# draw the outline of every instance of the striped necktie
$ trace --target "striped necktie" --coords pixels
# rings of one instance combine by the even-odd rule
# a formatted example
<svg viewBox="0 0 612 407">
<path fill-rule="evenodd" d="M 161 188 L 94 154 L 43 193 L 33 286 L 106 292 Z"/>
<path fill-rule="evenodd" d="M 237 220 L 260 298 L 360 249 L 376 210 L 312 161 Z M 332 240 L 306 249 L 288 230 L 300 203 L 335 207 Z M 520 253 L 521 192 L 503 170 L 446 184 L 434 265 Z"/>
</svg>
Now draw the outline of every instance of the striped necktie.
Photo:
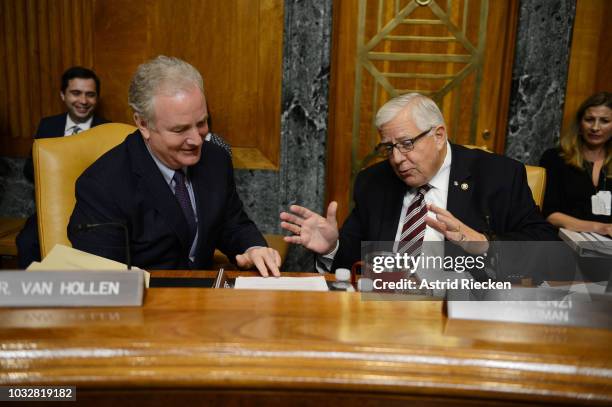
<svg viewBox="0 0 612 407">
<path fill-rule="evenodd" d="M 426 203 L 424 197 L 427 192 L 432 188 L 427 184 L 419 188 L 409 207 L 403 220 L 402 232 L 399 241 L 400 241 L 398 253 L 406 253 L 410 256 L 414 256 L 420 254 L 425 233 L 426 226 L 425 221 L 427 213 Z"/>
<path fill-rule="evenodd" d="M 81 128 L 77 125 L 76 125 L 72 127 L 72 131 L 71 135 L 75 135 L 79 133 L 81 130 Z"/>
</svg>

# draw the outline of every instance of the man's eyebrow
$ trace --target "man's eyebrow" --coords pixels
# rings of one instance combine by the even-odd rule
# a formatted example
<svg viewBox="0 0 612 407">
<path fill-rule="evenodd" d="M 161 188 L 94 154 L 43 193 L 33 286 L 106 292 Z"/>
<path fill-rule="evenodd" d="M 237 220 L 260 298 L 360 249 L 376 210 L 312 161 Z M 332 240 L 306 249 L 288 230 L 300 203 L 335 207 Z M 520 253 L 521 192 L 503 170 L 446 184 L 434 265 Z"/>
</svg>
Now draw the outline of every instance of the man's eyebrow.
<svg viewBox="0 0 612 407">
<path fill-rule="evenodd" d="M 402 135 L 404 136 L 400 136 L 395 139 L 395 143 L 413 139 L 415 137 L 411 137 L 410 135 Z M 381 141 L 382 144 L 390 143 L 388 144 L 394 144 L 393 142 L 389 141 Z"/>
<path fill-rule="evenodd" d="M 408 135 L 404 135 L 406 136 L 401 136 L 397 138 L 396 139 L 395 143 L 400 143 L 404 142 L 409 141 L 415 138 L 416 137 L 411 137 Z"/>
</svg>

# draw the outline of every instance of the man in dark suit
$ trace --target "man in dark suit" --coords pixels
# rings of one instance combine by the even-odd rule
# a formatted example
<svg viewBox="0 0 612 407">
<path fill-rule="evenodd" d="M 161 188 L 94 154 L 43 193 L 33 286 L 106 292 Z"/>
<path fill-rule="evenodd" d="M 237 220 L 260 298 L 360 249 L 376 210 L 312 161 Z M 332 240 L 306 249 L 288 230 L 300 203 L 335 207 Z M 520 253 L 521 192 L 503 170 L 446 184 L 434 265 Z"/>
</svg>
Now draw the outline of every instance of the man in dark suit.
<svg viewBox="0 0 612 407">
<path fill-rule="evenodd" d="M 108 122 L 105 118 L 95 115 L 95 111 L 100 93 L 100 80 L 92 70 L 78 66 L 74 66 L 66 70 L 61 77 L 60 97 L 66 106 L 67 112 L 58 115 L 42 118 L 33 139 L 68 136 Z M 16 239 L 19 267 L 26 268 L 34 261 L 40 261 L 40 250 L 38 237 L 37 216 L 35 214 L 28 218 L 22 230 L 18 235 Z M 23 171 L 24 175 L 29 181 L 34 182 L 32 157 L 25 162 Z"/>
<path fill-rule="evenodd" d="M 263 237 L 245 212 L 235 186 L 231 158 L 223 148 L 213 143 L 203 143 L 208 131 L 208 116 L 202 78 L 194 67 L 179 59 L 160 56 L 138 67 L 130 86 L 129 101 L 138 130 L 127 137 L 125 141 L 102 156 L 79 177 L 76 184 L 76 204 L 68 225 L 68 236 L 75 248 L 116 260 L 125 262 L 125 233 L 117 224 L 125 224 L 129 238 L 129 247 L 134 265 L 149 269 L 205 269 L 211 267 L 214 249 L 218 248 L 242 268 L 256 267 L 263 276 L 279 275 L 280 255 L 276 250 L 268 248 Z M 96 223 L 105 225 L 84 231 L 84 225 Z"/>
<path fill-rule="evenodd" d="M 524 165 L 511 159 L 482 151 L 469 149 L 448 143 L 445 123 L 440 110 L 432 100 L 415 93 L 400 96 L 388 102 L 378 112 L 376 122 L 381 138 L 376 152 L 388 159 L 359 172 L 354 187 L 354 208 L 339 233 L 336 220 L 336 201 L 330 204 L 325 218 L 305 208 L 295 205 L 290 208 L 291 213 L 281 212 L 281 227 L 292 232 L 285 240 L 305 247 L 333 260 L 332 269 L 350 266 L 360 258 L 362 241 L 390 241 L 405 242 L 407 247 L 423 241 L 451 241 L 470 254 L 481 254 L 488 251 L 490 239 L 519 240 L 556 240 L 554 230 L 539 214 L 528 187 Z"/>
</svg>

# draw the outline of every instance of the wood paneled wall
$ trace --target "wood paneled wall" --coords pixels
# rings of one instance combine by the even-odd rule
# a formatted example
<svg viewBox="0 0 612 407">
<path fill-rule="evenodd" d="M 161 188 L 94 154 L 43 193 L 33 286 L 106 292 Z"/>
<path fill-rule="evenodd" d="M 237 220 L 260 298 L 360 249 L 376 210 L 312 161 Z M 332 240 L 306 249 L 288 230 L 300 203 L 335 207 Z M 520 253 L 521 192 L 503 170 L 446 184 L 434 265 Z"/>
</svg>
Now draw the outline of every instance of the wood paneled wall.
<svg viewBox="0 0 612 407">
<path fill-rule="evenodd" d="M 93 67 L 92 13 L 94 0 L 1 0 L 0 6 L 0 155 L 24 156 L 29 153 L 37 124 L 41 117 L 59 113 L 63 110 L 63 104 L 59 98 L 61 73 L 68 67 L 79 64 L 89 67 Z"/>
<path fill-rule="evenodd" d="M 578 108 L 583 101 L 595 92 L 604 91 L 612 91 L 612 32 L 608 24 L 612 19 L 612 2 L 608 0 L 577 0 L 576 15 L 574 24 L 567 86 L 563 120 L 563 130 L 568 129 Z"/>
<path fill-rule="evenodd" d="M 30 151 L 31 137 L 40 118 L 63 111 L 59 98 L 59 79 L 64 69 L 77 63 L 93 68 L 102 81 L 100 112 L 111 121 L 133 123 L 132 114 L 127 102 L 129 82 L 137 66 L 149 59 L 161 54 L 179 57 L 193 64 L 204 76 L 212 129 L 230 141 L 234 150 L 234 165 L 239 168 L 276 169 L 279 165 L 283 21 L 283 0 L 236 0 L 219 2 L 214 0 L 60 0 L 3 0 L 2 7 L 5 34 L 0 56 L 8 55 L 0 64 L 7 72 L 6 94 L 0 101 L 0 155 L 25 155 Z"/>
<path fill-rule="evenodd" d="M 326 192 L 328 202 L 334 200 L 339 203 L 337 217 L 341 223 L 350 212 L 350 193 L 355 176 L 360 169 L 374 162 L 373 148 L 380 140 L 373 124 L 376 111 L 394 95 L 386 89 L 391 87 L 398 95 L 416 90 L 437 99 L 443 111 L 451 140 L 457 143 L 483 145 L 497 152 L 503 152 L 510 96 L 512 65 L 519 4 L 519 0 L 499 1 L 481 1 L 423 2 L 424 7 L 413 1 L 358 0 L 334 3 L 332 59 Z M 468 40 L 475 49 L 482 45 L 477 59 L 483 63 L 482 72 L 476 70 L 468 71 L 465 60 L 469 53 L 465 45 Z M 364 55 L 374 50 L 382 61 L 376 60 L 369 65 L 363 62 Z M 447 12 L 443 21 L 432 9 L 433 4 Z M 359 8 L 361 3 L 365 17 L 361 23 Z M 374 44 L 373 48 L 361 47 L 358 33 L 363 44 Z M 384 78 L 376 79 L 375 68 Z M 486 29 L 481 19 L 487 17 Z M 486 41 L 479 42 L 480 33 Z M 467 41 L 458 41 L 459 37 L 465 37 Z M 476 84 L 481 81 L 480 89 Z"/>
</svg>

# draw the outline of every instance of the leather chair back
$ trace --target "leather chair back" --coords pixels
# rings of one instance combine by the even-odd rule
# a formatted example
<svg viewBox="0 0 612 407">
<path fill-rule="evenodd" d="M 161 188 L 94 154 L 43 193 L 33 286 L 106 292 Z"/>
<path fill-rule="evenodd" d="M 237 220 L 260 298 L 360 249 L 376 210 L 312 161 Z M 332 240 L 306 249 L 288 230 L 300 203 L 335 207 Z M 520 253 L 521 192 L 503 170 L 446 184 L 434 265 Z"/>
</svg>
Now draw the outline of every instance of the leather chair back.
<svg viewBox="0 0 612 407">
<path fill-rule="evenodd" d="M 39 238 L 42 258 L 57 244 L 71 245 L 67 235 L 67 226 L 75 204 L 75 183 L 80 174 L 103 154 L 120 143 L 130 134 L 136 130 L 134 126 L 118 123 L 107 123 L 68 137 L 46 138 L 35 140 L 33 147 L 33 158 L 35 174 L 35 190 L 38 219 Z"/>
<path fill-rule="evenodd" d="M 533 198 L 537 206 L 541 209 L 543 204 L 544 197 L 546 185 L 546 169 L 542 167 L 538 166 L 525 165 L 527 174 L 527 180 L 532 193 Z"/>
<path fill-rule="evenodd" d="M 537 166 L 525 165 L 527 176 L 527 181 L 531 191 L 533 199 L 538 207 L 542 208 L 544 197 L 545 190 L 546 186 L 546 172 L 545 168 Z M 487 152 L 491 152 L 486 146 L 464 145 L 465 147 L 470 148 L 476 148 Z"/>
</svg>

